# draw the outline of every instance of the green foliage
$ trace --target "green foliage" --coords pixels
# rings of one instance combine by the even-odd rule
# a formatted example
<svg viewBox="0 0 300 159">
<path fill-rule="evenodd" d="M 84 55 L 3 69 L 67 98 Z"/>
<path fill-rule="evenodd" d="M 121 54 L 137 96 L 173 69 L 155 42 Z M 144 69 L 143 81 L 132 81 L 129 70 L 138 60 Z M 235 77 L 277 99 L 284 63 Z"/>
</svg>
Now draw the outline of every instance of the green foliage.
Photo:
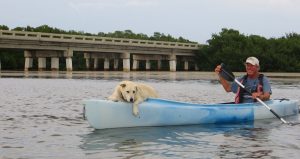
<svg viewBox="0 0 300 159">
<path fill-rule="evenodd" d="M 1 69 L 6 70 L 24 70 L 24 53 L 20 51 L 16 50 L 13 51 L 9 50 L 0 50 L 0 51 Z"/>
<path fill-rule="evenodd" d="M 58 28 L 54 28 L 47 25 L 42 25 L 35 28 L 30 26 L 24 27 L 17 27 L 11 30 L 18 31 L 22 31 L 41 32 L 49 33 L 64 34 L 80 35 L 91 36 L 99 36 L 103 37 L 122 38 L 136 39 L 147 40 L 163 41 L 176 42 L 194 43 L 198 43 L 182 38 L 184 37 L 175 38 L 168 34 L 168 35 L 162 34 L 164 33 L 154 32 L 153 36 L 148 37 L 148 35 L 140 33 L 137 34 L 131 31 L 132 30 L 117 31 L 110 33 L 99 32 L 98 34 L 86 33 L 83 31 L 78 31 L 72 30 L 66 31 Z M 0 24 L 0 29 L 5 30 L 9 30 L 9 28 L 3 25 L 2 27 Z M 4 29 L 1 28 L 3 27 Z"/>
<path fill-rule="evenodd" d="M 256 56 L 260 61 L 261 67 L 261 71 L 280 72 L 300 72 L 300 35 L 296 33 L 289 33 L 280 38 L 273 38 L 267 39 L 257 35 L 245 35 L 236 30 L 223 28 L 222 31 L 217 34 L 212 34 L 211 39 L 207 40 L 208 44 L 201 47 L 196 53 L 196 61 L 201 71 L 212 71 L 217 64 L 224 63 L 231 67 L 233 71 L 244 71 L 245 69 L 243 64 L 246 58 L 250 56 Z M 40 32 L 63 34 L 109 37 L 118 38 L 140 39 L 147 40 L 169 41 L 174 42 L 193 42 L 183 38 L 184 37 L 175 38 L 170 35 L 165 35 L 164 33 L 154 32 L 152 36 L 140 33 L 136 34 L 130 30 L 118 31 L 111 33 L 100 32 L 96 34 L 86 33 L 83 31 L 79 31 L 71 30 L 67 31 L 51 27 L 47 25 L 43 25 L 35 28 L 30 26 L 22 27 L 17 27 L 11 30 L 23 31 Z M 3 69 L 17 70 L 16 69 L 22 70 L 24 66 L 24 55 L 22 51 L 18 51 L 0 50 L 0 58 Z M 73 66 L 74 70 L 85 70 L 85 62 L 81 53 L 74 53 L 73 62 Z M 9 27 L 0 24 L 0 30 L 9 30 Z M 60 63 L 64 65 L 66 59 L 60 59 Z M 64 69 L 64 66 L 59 67 Z M 181 65 L 179 62 L 178 66 Z"/>
<path fill-rule="evenodd" d="M 250 56 L 256 56 L 260 61 L 261 71 L 280 72 L 300 72 L 299 62 L 300 60 L 300 35 L 295 33 L 285 34 L 287 36 L 276 39 L 273 38 L 269 39 L 264 38 L 257 35 L 251 35 L 247 36 L 239 33 L 239 31 L 231 29 L 224 29 L 218 34 L 213 34 L 207 45 L 199 49 L 196 54 L 197 62 L 199 66 L 200 70 L 210 71 L 213 70 L 216 65 L 221 63 L 225 63 L 231 67 L 233 71 L 245 71 L 243 64 L 246 58 Z"/>
<path fill-rule="evenodd" d="M 86 70 L 84 55 L 85 54 L 79 53 L 74 52 L 72 59 L 73 69 L 76 70 Z M 64 58 L 63 60 L 65 60 Z"/>
<path fill-rule="evenodd" d="M 0 30 L 10 30 L 8 29 L 10 28 L 5 25 L 0 25 Z"/>
</svg>

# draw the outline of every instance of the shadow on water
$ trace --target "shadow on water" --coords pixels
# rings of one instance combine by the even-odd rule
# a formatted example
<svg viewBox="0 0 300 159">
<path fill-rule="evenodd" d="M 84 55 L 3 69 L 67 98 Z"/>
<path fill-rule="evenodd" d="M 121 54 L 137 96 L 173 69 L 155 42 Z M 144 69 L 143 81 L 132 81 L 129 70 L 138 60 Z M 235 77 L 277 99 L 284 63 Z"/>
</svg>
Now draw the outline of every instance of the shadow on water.
<svg viewBox="0 0 300 159">
<path fill-rule="evenodd" d="M 231 124 L 221 125 L 210 124 L 206 125 L 175 126 L 159 127 L 143 127 L 127 128 L 113 129 L 95 130 L 88 134 L 81 136 L 82 140 L 82 145 L 79 146 L 85 152 L 87 156 L 92 156 L 96 157 L 100 155 L 107 157 L 135 157 L 137 156 L 160 157 L 181 158 L 186 156 L 179 152 L 190 151 L 194 153 L 186 157 L 193 158 L 198 158 L 200 153 L 211 154 L 207 157 L 228 156 L 232 150 L 244 145 L 245 142 L 251 141 L 255 141 L 259 138 L 266 139 L 272 126 L 278 126 L 281 124 L 272 120 L 265 120 L 258 123 Z M 248 152 L 244 156 L 256 156 Z M 216 147 L 218 147 L 217 153 L 214 153 Z"/>
<path fill-rule="evenodd" d="M 270 134 L 282 129 L 299 131 L 300 125 L 292 127 L 282 123 L 277 119 L 268 119 L 266 120 L 259 120 L 254 123 L 232 124 L 215 124 L 199 125 L 177 126 L 155 127 L 141 127 L 95 130 L 87 134 L 80 136 L 82 144 L 79 146 L 84 152 L 88 156 L 92 158 L 99 158 L 99 156 L 106 158 L 129 158 L 133 157 L 166 158 L 199 158 L 199 155 L 206 158 L 218 158 L 222 157 L 229 158 L 237 158 L 244 157 L 249 158 L 270 157 L 274 156 L 275 151 L 270 147 L 274 142 Z M 286 118 L 289 121 L 299 121 L 299 115 Z M 284 140 L 285 136 L 283 134 L 282 140 Z"/>
</svg>

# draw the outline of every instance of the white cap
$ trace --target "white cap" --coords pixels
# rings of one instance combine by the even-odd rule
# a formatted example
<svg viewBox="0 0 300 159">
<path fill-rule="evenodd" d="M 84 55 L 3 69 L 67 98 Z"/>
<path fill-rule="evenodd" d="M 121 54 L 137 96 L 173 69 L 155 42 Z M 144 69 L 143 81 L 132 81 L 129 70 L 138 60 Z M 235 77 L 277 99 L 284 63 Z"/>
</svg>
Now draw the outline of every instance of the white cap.
<svg viewBox="0 0 300 159">
<path fill-rule="evenodd" d="M 259 60 L 255 57 L 248 57 L 246 61 L 246 63 L 250 63 L 250 64 L 259 66 Z"/>
</svg>

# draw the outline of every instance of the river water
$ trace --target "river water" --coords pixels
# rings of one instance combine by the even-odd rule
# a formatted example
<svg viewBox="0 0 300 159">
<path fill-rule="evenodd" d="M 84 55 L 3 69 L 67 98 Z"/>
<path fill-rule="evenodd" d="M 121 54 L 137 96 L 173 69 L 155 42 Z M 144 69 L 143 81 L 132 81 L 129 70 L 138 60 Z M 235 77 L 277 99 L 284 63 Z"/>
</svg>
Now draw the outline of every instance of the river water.
<svg viewBox="0 0 300 159">
<path fill-rule="evenodd" d="M 116 84 L 122 80 L 131 80 L 148 84 L 154 87 L 159 93 L 161 98 L 196 103 L 213 103 L 228 102 L 233 100 L 234 94 L 226 93 L 217 81 L 215 76 L 209 73 L 181 73 L 157 72 L 147 73 L 143 72 L 127 73 L 120 72 L 106 73 L 99 73 L 89 73 L 71 74 L 33 73 L 29 74 L 17 73 L 1 74 L 0 83 L 0 159 L 42 159 L 60 159 L 70 158 L 74 159 L 91 158 L 199 158 L 297 158 L 300 154 L 300 125 L 292 126 L 284 125 L 277 119 L 260 120 L 252 124 L 201 125 L 179 126 L 122 128 L 117 129 L 95 130 L 82 117 L 82 100 L 93 98 L 104 99 L 111 94 Z M 286 98 L 300 100 L 300 79 L 290 78 L 271 79 L 273 93 L 272 98 Z M 285 118 L 290 121 L 300 121 L 299 116 Z"/>
</svg>

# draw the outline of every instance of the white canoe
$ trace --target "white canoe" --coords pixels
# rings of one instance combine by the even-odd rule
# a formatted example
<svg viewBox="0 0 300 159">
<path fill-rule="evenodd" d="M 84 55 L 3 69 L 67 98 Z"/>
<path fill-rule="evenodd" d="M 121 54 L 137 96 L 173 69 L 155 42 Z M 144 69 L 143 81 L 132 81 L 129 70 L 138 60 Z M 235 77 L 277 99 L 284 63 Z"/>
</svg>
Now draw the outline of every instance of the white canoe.
<svg viewBox="0 0 300 159">
<path fill-rule="evenodd" d="M 259 119 L 275 118 L 275 116 L 265 107 L 259 103 L 235 104 L 196 104 L 160 99 L 152 99 L 150 98 L 139 105 L 139 117 L 132 116 L 132 103 L 116 102 L 105 100 L 92 99 L 83 101 L 84 107 L 84 114 L 90 125 L 96 129 L 116 128 L 125 127 L 152 126 L 182 125 L 201 124 L 208 124 L 237 123 L 250 122 Z M 298 100 L 270 100 L 265 103 L 278 114 L 283 117 L 298 114 L 299 108 L 297 104 Z"/>
</svg>

